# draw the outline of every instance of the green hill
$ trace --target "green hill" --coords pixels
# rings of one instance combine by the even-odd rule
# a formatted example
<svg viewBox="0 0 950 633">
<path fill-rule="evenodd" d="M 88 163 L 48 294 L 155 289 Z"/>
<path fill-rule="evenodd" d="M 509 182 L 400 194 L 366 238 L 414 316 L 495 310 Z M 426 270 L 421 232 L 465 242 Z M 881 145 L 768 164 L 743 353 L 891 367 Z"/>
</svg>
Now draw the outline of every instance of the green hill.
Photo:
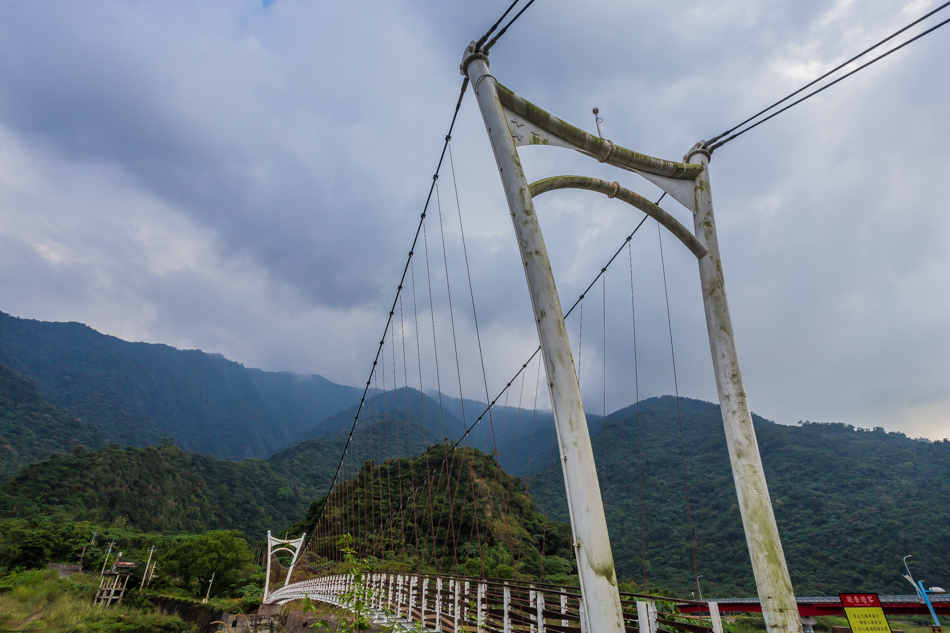
<svg viewBox="0 0 950 633">
<path fill-rule="evenodd" d="M 515 402 L 516 396 L 520 402 L 525 394 L 513 391 L 509 394 L 511 401 L 508 407 L 502 401 L 493 409 L 491 415 L 485 415 L 477 428 L 471 435 L 470 444 L 485 452 L 494 453 L 497 449 L 497 459 L 506 472 L 518 476 L 523 476 L 542 469 L 550 463 L 556 462 L 558 458 L 555 437 L 554 417 L 551 411 L 520 408 Z M 464 418 L 468 426 L 486 410 L 486 403 L 468 399 L 463 400 L 443 394 L 440 400 L 447 415 L 451 415 L 460 420 Z M 599 428 L 603 415 L 587 412 L 588 426 Z M 430 393 L 433 399 L 438 398 L 438 391 Z"/>
<path fill-rule="evenodd" d="M 4 481 L 19 470 L 28 465 L 45 459 L 56 453 L 69 452 L 81 445 L 91 448 L 101 447 L 105 442 L 93 427 L 70 415 L 45 401 L 32 383 L 24 379 L 10 369 L 0 365 L 0 482 Z"/>
<path fill-rule="evenodd" d="M 323 440 L 310 440 L 279 452 L 267 460 L 227 461 L 181 450 L 168 442 L 159 447 L 123 448 L 113 445 L 94 451 L 79 449 L 68 455 L 58 455 L 25 468 L 0 487 L 0 517 L 13 518 L 57 516 L 70 520 L 125 524 L 144 531 L 163 532 L 201 532 L 220 529 L 238 529 L 250 539 L 258 539 L 269 530 L 277 531 L 302 518 L 311 502 L 327 492 L 338 465 L 347 436 L 340 435 Z M 427 442 L 435 441 L 418 427 L 402 427 L 398 435 L 392 434 L 393 421 L 360 427 L 351 446 L 351 459 L 373 459 L 380 461 L 399 455 L 423 452 Z"/>
<path fill-rule="evenodd" d="M 947 583 L 950 563 L 950 442 L 925 442 L 880 429 L 864 430 L 841 424 L 778 425 L 754 415 L 755 427 L 783 545 L 797 595 L 833 595 L 840 591 L 908 592 L 901 574 L 901 557 L 914 554 L 915 574 L 937 585 Z M 636 407 L 628 407 L 606 418 L 607 443 L 602 443 L 603 427 L 592 430 L 618 576 L 642 581 L 643 555 L 641 532 L 640 469 L 642 463 L 648 583 L 688 592 L 695 587 L 676 402 L 671 396 L 640 402 L 639 427 L 642 443 L 639 447 Z M 680 401 L 698 572 L 703 575 L 703 593 L 710 596 L 754 595 L 754 585 L 731 473 L 719 406 L 682 397 Z M 552 467 L 530 477 L 531 490 L 549 517 L 567 519 L 560 467 Z"/>
<path fill-rule="evenodd" d="M 173 446 L 120 449 L 114 445 L 99 450 L 52 458 L 24 469 L 0 489 L 0 515 L 11 518 L 55 514 L 65 518 L 110 524 L 116 521 L 149 532 L 202 532 L 214 529 L 239 529 L 250 537 L 257 537 L 303 513 L 317 492 L 316 487 L 286 479 L 263 460 L 225 461 L 183 451 Z"/>
<path fill-rule="evenodd" d="M 423 570 L 440 573 L 512 578 L 518 573 L 534 579 L 542 575 L 551 582 L 568 582 L 570 530 L 566 524 L 548 521 L 537 509 L 533 499 L 526 493 L 523 481 L 501 471 L 494 459 L 477 449 L 460 447 L 450 454 L 448 443 L 431 445 L 422 455 L 412 458 L 398 458 L 381 463 L 367 462 L 360 471 L 337 487 L 329 499 L 316 501 L 305 519 L 290 530 L 293 535 L 302 531 L 315 534 L 312 550 L 316 552 L 336 552 L 339 536 L 350 533 L 362 556 L 367 557 L 374 566 L 390 569 Z"/>
<path fill-rule="evenodd" d="M 251 370 L 215 355 L 155 345 L 127 343 L 77 324 L 52 324 L 0 316 L 0 478 L 10 478 L 0 489 L 0 517 L 52 516 L 131 525 L 147 531 L 194 532 L 237 528 L 252 539 L 302 520 L 329 488 L 349 433 L 359 391 L 321 379 Z M 913 553 L 917 574 L 943 585 L 950 560 L 950 443 L 912 440 L 901 434 L 833 424 L 778 425 L 754 416 L 758 438 L 791 574 L 798 594 L 832 594 L 840 590 L 906 592 L 899 575 L 901 557 Z M 666 397 L 647 400 L 635 406 L 614 413 L 604 422 L 589 416 L 619 577 L 641 582 L 645 553 L 648 584 L 688 593 L 696 573 L 703 574 L 704 592 L 712 596 L 751 595 L 754 591 L 718 405 L 682 398 L 680 402 L 698 569 L 693 570 L 676 400 Z M 349 450 L 343 476 L 355 474 L 368 459 L 380 468 L 458 436 L 484 408 L 474 401 L 461 402 L 445 396 L 442 411 L 436 400 L 412 388 L 370 396 Z M 567 520 L 551 415 L 500 407 L 469 436 L 470 446 L 492 454 L 507 472 L 530 475 L 528 490 L 550 519 Z M 168 444 L 147 448 L 72 450 L 118 440 L 138 446 L 161 442 L 168 436 L 185 451 Z M 188 451 L 228 457 L 271 455 L 267 460 L 224 461 Z M 641 547 L 641 511 L 644 517 L 646 550 Z M 315 438 L 294 445 L 294 436 Z"/>
<path fill-rule="evenodd" d="M 437 437 L 418 426 L 395 420 L 378 419 L 372 424 L 361 425 L 356 429 L 340 474 L 341 479 L 356 471 L 365 462 L 371 460 L 379 462 L 403 456 L 417 455 L 425 451 L 426 446 L 438 441 Z M 289 481 L 304 483 L 318 492 L 307 500 L 312 501 L 327 492 L 337 472 L 346 442 L 348 432 L 342 432 L 331 438 L 306 441 L 277 453 L 266 460 L 271 469 Z M 287 519 L 291 521 L 299 519 L 302 513 Z"/>
<path fill-rule="evenodd" d="M 440 408 L 439 403 L 432 398 L 413 388 L 401 388 L 401 389 L 368 393 L 360 415 L 360 425 L 372 424 L 381 420 L 391 420 L 394 430 L 409 424 L 419 426 L 437 441 L 441 440 L 443 436 L 454 440 L 460 436 L 464 429 L 462 422 L 449 411 L 447 407 Z M 313 432 L 313 436 L 318 439 L 349 432 L 358 408 L 357 403 L 326 418 Z"/>
</svg>

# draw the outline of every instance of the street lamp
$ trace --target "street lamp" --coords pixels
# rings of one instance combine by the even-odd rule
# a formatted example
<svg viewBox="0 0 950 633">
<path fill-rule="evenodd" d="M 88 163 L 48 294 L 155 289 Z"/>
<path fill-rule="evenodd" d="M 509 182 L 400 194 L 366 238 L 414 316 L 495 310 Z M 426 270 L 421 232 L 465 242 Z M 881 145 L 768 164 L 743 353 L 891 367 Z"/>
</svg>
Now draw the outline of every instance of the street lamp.
<svg viewBox="0 0 950 633">
<path fill-rule="evenodd" d="M 934 623 L 933 629 L 935 633 L 941 632 L 941 624 L 933 607 L 929 599 L 928 594 L 937 593 L 944 593 L 943 589 L 939 587 L 931 587 L 929 590 L 925 589 L 923 581 L 915 581 L 911 573 L 907 564 L 907 559 L 913 555 L 906 555 L 903 560 L 907 574 L 903 577 L 910 582 L 914 588 L 918 596 L 923 599 L 933 619 Z"/>
</svg>

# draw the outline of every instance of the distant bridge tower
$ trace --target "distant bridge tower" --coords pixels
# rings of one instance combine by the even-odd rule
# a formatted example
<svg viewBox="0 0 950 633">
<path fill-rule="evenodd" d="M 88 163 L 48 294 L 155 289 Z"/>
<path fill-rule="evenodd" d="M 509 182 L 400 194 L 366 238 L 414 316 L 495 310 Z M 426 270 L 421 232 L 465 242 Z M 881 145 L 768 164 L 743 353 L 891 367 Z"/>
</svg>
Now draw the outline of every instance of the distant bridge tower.
<svg viewBox="0 0 950 633">
<path fill-rule="evenodd" d="M 292 559 L 283 586 L 287 586 L 291 578 L 294 567 L 299 557 L 306 534 L 302 534 L 298 539 L 292 540 L 285 540 L 274 538 L 269 530 L 267 533 L 267 568 L 264 591 L 262 600 L 266 603 L 269 593 L 269 586 L 271 574 L 271 567 L 273 556 L 275 553 L 282 551 L 292 554 Z"/>
<path fill-rule="evenodd" d="M 743 524 L 763 613 L 769 633 L 802 633 L 801 623 L 769 495 L 739 365 L 727 301 L 712 204 L 708 167 L 710 152 L 699 142 L 680 163 L 637 153 L 590 134 L 546 112 L 498 83 L 489 72 L 488 56 L 473 42 L 466 50 L 459 70 L 470 80 L 486 126 L 504 188 L 527 279 L 553 407 L 582 594 L 581 615 L 583 630 L 593 633 L 621 633 L 625 630 L 599 482 L 568 336 L 555 282 L 532 198 L 543 193 L 564 188 L 587 189 L 627 202 L 656 219 L 697 257 L 711 351 L 728 448 Z M 558 176 L 527 184 L 517 147 L 525 145 L 552 145 L 568 148 L 646 178 L 692 212 L 694 223 L 692 232 L 656 204 L 617 184 L 582 176 Z"/>
</svg>

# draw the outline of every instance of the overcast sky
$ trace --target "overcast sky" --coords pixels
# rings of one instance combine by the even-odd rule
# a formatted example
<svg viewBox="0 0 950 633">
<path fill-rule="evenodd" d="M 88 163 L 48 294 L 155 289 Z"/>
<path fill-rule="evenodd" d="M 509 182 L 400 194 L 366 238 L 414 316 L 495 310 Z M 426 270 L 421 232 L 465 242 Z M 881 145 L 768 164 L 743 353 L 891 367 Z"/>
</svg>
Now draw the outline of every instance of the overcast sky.
<svg viewBox="0 0 950 633">
<path fill-rule="evenodd" d="M 492 23 L 508 1 L 201 2 L 2 2 L 0 16 L 0 310 L 22 317 L 80 322 L 124 339 L 203 349 L 261 369 L 317 373 L 344 384 L 364 384 L 432 177 L 461 81 L 458 66 L 463 49 Z M 947 175 L 950 33 L 947 27 L 716 151 L 711 166 L 713 194 L 739 354 L 753 411 L 778 422 L 837 421 L 934 438 L 950 437 L 950 198 Z M 681 3 L 538 0 L 491 52 L 492 72 L 500 81 L 560 117 L 593 131 L 592 106 L 600 107 L 604 136 L 640 152 L 677 160 L 699 139 L 711 137 L 931 9 L 937 2 L 699 0 Z M 444 391 L 455 379 L 439 237 L 445 233 L 465 397 L 484 397 L 469 296 L 474 295 L 491 394 L 505 384 L 536 344 L 525 285 L 491 152 L 474 99 L 466 96 L 451 146 L 473 284 L 469 291 L 451 172 L 440 179 L 443 227 L 432 212 L 426 225 Z M 632 242 L 640 396 L 674 393 L 669 334 L 671 325 L 681 395 L 716 400 L 695 263 L 668 234 L 663 244 L 672 320 L 668 325 L 656 224 L 648 222 Z M 614 410 L 635 400 L 629 262 L 626 251 L 585 301 L 583 337 L 577 313 L 570 322 L 588 411 Z M 563 302 L 571 304 L 641 217 L 595 193 L 548 193 L 537 202 Z M 531 147 L 521 153 L 530 180 L 559 173 L 596 174 L 655 198 L 658 190 L 639 178 L 560 149 Z M 403 305 L 410 359 L 416 340 L 431 340 L 424 261 L 416 259 L 418 329 Z M 430 349 L 422 346 L 424 389 L 435 386 Z M 691 227 L 690 213 L 667 199 L 663 206 Z M 608 305 L 604 364 L 603 292 Z"/>
</svg>

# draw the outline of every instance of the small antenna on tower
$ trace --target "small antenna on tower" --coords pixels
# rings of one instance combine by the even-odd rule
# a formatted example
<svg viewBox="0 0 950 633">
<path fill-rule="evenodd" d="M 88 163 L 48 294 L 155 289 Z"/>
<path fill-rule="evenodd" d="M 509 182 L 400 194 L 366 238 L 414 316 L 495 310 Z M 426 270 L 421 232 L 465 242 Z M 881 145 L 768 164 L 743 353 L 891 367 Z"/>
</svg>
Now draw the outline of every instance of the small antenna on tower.
<svg viewBox="0 0 950 633">
<path fill-rule="evenodd" d="M 600 110 L 595 106 L 592 111 L 594 115 L 596 127 L 597 127 L 598 135 L 601 138 L 603 138 L 600 125 L 604 120 L 598 116 Z"/>
</svg>

